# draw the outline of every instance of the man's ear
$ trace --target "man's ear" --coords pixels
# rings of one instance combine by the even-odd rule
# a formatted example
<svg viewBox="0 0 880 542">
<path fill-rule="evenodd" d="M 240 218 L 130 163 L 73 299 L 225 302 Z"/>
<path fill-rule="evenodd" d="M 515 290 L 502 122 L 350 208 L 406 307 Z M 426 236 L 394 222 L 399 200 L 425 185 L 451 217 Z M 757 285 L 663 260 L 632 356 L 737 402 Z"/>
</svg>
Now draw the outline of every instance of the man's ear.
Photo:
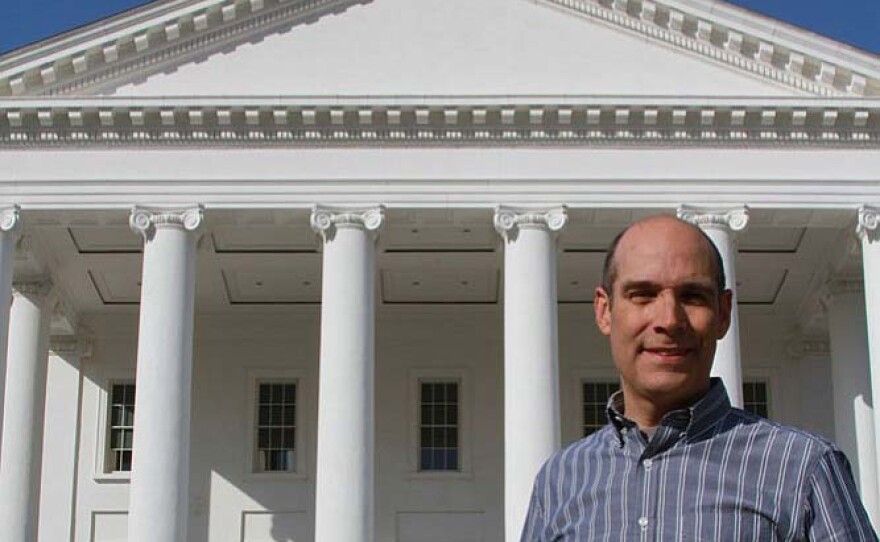
<svg viewBox="0 0 880 542">
<path fill-rule="evenodd" d="M 719 340 L 725 336 L 730 326 L 731 322 L 733 295 L 731 290 L 727 289 L 722 292 L 720 296 L 719 305 L 718 334 L 717 338 Z"/>
<path fill-rule="evenodd" d="M 601 286 L 596 286 L 594 293 L 594 309 L 596 324 L 601 333 L 607 336 L 611 334 L 611 299 L 609 293 Z"/>
</svg>

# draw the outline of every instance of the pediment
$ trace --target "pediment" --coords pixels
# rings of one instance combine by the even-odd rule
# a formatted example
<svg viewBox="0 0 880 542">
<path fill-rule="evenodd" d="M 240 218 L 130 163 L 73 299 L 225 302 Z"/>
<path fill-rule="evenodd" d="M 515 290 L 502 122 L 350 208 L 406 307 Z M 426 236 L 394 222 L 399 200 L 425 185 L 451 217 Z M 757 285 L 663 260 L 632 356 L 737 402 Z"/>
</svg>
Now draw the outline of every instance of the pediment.
<svg viewBox="0 0 880 542">
<path fill-rule="evenodd" d="M 0 58 L 0 95 L 236 96 L 503 95 L 807 96 L 880 96 L 880 62 L 876 57 L 717 2 L 705 0 L 538 0 L 367 0 L 167 0 Z"/>
</svg>

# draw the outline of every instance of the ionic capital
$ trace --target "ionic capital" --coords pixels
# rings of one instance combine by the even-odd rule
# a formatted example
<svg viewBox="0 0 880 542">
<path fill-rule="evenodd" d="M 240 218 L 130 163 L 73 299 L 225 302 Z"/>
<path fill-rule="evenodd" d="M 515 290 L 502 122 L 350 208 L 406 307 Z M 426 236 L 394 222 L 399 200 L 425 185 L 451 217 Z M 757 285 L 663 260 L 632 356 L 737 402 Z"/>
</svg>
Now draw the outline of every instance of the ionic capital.
<svg viewBox="0 0 880 542">
<path fill-rule="evenodd" d="M 848 294 L 860 294 L 864 292 L 864 286 L 863 281 L 855 278 L 833 278 L 827 282 L 827 293 L 833 298 L 834 296 Z"/>
<path fill-rule="evenodd" d="M 20 228 L 20 210 L 19 206 L 15 205 L 11 207 L 3 208 L 0 212 L 0 231 L 16 233 Z"/>
<path fill-rule="evenodd" d="M 495 212 L 493 221 L 496 230 L 502 237 L 509 241 L 515 239 L 520 229 L 543 229 L 555 234 L 562 231 L 568 220 L 567 210 L 565 206 L 547 209 L 526 209 L 501 206 L 497 206 Z"/>
<path fill-rule="evenodd" d="M 793 359 L 801 359 L 805 357 L 827 357 L 830 353 L 830 342 L 827 337 L 805 336 L 796 336 L 789 341 L 786 347 L 787 354 Z"/>
<path fill-rule="evenodd" d="M 93 344 L 91 338 L 78 336 L 56 336 L 50 337 L 50 351 L 56 355 L 61 357 L 70 356 L 80 358 L 91 357 Z"/>
<path fill-rule="evenodd" d="M 337 229 L 355 228 L 376 234 L 382 228 L 385 219 L 384 206 L 379 206 L 363 209 L 339 208 L 315 206 L 310 217 L 310 223 L 314 232 L 322 236 L 325 241 L 331 240 L 335 235 Z"/>
<path fill-rule="evenodd" d="M 199 205 L 185 209 L 157 209 L 142 207 L 134 207 L 131 212 L 129 223 L 132 230 L 143 237 L 145 241 L 151 240 L 155 234 L 156 228 L 169 227 L 182 228 L 187 231 L 194 232 L 200 227 L 203 221 L 203 207 Z"/>
<path fill-rule="evenodd" d="M 749 210 L 747 206 L 743 206 L 734 208 L 704 208 L 682 205 L 677 210 L 677 214 L 678 218 L 698 226 L 703 229 L 726 229 L 736 233 L 742 231 L 747 227 L 749 218 Z"/>
<path fill-rule="evenodd" d="M 54 293 L 54 286 L 51 280 L 46 278 L 32 280 L 14 281 L 12 285 L 13 295 L 22 295 L 36 300 L 45 301 Z"/>
<path fill-rule="evenodd" d="M 877 227 L 880 222 L 880 208 L 867 206 L 861 206 L 858 211 L 858 220 L 856 228 L 857 235 L 862 239 L 871 242 L 875 242 L 880 241 L 880 228 Z"/>
</svg>

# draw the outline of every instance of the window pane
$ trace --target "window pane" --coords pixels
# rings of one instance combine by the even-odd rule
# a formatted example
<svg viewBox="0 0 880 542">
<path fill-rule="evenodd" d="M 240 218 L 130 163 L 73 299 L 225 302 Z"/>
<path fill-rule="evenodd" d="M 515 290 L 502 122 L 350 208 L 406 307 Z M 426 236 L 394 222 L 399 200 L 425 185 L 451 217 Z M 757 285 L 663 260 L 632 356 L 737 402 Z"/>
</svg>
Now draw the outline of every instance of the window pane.
<svg viewBox="0 0 880 542">
<path fill-rule="evenodd" d="M 459 385 L 457 381 L 448 382 L 422 382 L 419 386 L 420 393 L 419 468 L 424 471 L 441 471 L 458 470 L 459 422 L 458 404 L 459 392 Z"/>
<path fill-rule="evenodd" d="M 257 454 L 254 468 L 259 471 L 294 471 L 296 467 L 295 463 L 296 453 L 296 384 L 288 382 L 277 382 L 273 383 L 261 383 L 258 388 L 258 398 L 256 444 Z"/>
<path fill-rule="evenodd" d="M 619 382 L 608 381 L 602 382 L 584 382 L 582 387 L 583 393 L 583 435 L 587 436 L 604 426 L 607 421 L 606 410 L 609 397 L 619 390 Z"/>
<path fill-rule="evenodd" d="M 108 419 L 106 461 L 107 469 L 111 471 L 129 471 L 131 467 L 131 461 L 133 438 L 135 388 L 134 384 L 112 384 L 109 393 Z"/>
</svg>

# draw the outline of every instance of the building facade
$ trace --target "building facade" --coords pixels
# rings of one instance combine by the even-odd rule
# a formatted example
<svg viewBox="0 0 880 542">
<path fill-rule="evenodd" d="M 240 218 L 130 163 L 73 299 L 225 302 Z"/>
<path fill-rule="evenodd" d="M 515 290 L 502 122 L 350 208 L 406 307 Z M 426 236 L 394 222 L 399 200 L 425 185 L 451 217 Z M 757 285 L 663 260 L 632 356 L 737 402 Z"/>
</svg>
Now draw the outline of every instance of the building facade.
<svg viewBox="0 0 880 542">
<path fill-rule="evenodd" d="M 719 348 L 714 365 L 738 406 L 833 438 L 847 453 L 872 520 L 880 520 L 877 423 L 872 396 L 880 393 L 880 58 L 720 2 L 705 0 L 161 0 L 0 57 L 0 297 L 2 433 L 0 448 L 0 525 L 14 542 L 517 541 L 534 475 L 550 452 L 603 424 L 603 404 L 618 383 L 607 346 L 593 324 L 591 301 L 608 241 L 632 220 L 658 213 L 674 213 L 701 226 L 720 248 L 737 301 L 735 324 Z"/>
</svg>

